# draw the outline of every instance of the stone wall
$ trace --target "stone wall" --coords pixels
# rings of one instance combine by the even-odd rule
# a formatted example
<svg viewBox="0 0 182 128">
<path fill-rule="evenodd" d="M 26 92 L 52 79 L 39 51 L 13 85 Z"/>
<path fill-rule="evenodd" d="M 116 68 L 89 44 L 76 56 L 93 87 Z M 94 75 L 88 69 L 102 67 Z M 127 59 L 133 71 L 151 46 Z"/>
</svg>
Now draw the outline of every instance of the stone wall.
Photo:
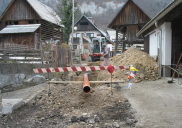
<svg viewBox="0 0 182 128">
<path fill-rule="evenodd" d="M 50 79 L 54 77 L 55 75 L 55 73 L 49 73 L 49 76 L 48 73 L 40 74 L 35 74 L 33 73 L 33 69 L 40 68 L 47 68 L 52 67 L 51 64 L 43 64 L 45 65 L 37 64 L 29 64 L 13 63 L 9 63 L 5 64 L 0 64 L 0 88 L 2 92 L 6 92 L 15 90 L 32 86 L 45 82 L 48 78 Z"/>
</svg>

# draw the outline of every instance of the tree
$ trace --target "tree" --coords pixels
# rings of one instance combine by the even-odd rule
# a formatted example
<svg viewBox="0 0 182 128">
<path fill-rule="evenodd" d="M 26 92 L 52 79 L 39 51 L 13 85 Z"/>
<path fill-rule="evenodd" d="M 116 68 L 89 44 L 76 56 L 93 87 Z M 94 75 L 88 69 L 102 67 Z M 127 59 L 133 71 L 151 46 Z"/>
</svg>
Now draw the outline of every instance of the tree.
<svg viewBox="0 0 182 128">
<path fill-rule="evenodd" d="M 64 39 L 65 43 L 69 44 L 68 43 L 69 39 L 69 36 L 72 30 L 71 27 L 72 29 L 72 0 L 62 0 L 62 1 L 60 0 L 57 7 L 58 9 L 58 14 L 61 18 L 62 20 L 61 24 L 65 25 L 64 26 L 63 30 L 64 34 Z M 77 11 L 80 16 L 80 12 L 76 10 L 80 10 L 79 9 L 77 5 L 77 3 L 74 3 L 75 6 L 74 15 L 75 13 L 78 14 L 76 13 Z M 74 16 L 77 17 L 77 15 Z"/>
<path fill-rule="evenodd" d="M 62 16 L 62 20 L 61 24 L 65 25 L 64 26 L 64 30 L 63 28 L 64 34 L 64 40 L 68 45 L 69 37 L 70 32 L 71 34 L 72 22 L 72 2 L 69 0 L 70 1 L 64 0 L 62 2 L 62 7 L 60 7 L 60 9 Z"/>
</svg>

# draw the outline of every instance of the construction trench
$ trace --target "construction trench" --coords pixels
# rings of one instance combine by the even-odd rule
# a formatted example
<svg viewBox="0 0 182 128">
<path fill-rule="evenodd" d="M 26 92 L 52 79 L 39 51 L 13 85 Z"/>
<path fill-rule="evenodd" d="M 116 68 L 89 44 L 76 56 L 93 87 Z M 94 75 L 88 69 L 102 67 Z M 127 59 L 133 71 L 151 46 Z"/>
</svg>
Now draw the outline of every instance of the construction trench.
<svg viewBox="0 0 182 128">
<path fill-rule="evenodd" d="M 136 127 L 138 120 L 135 115 L 136 111 L 132 109 L 132 106 L 122 93 L 123 88 L 122 83 L 128 83 L 128 78 L 127 74 L 128 70 L 122 69 L 117 69 L 111 74 L 107 70 L 103 71 L 88 71 L 86 75 L 85 72 L 76 72 L 56 73 L 58 81 L 63 81 L 62 85 L 59 82 L 55 83 L 50 82 L 48 87 L 40 93 L 37 96 L 22 107 L 16 110 L 11 114 L 3 115 L 0 122 L 2 128 L 9 127 L 42 127 L 75 128 L 79 127 L 84 128 L 88 127 L 92 128 L 99 127 L 99 128 Z M 109 63 L 115 66 L 131 66 L 136 67 L 138 70 L 136 77 L 132 82 L 133 85 L 140 82 L 153 81 L 157 80 L 161 78 L 158 73 L 158 67 L 156 61 L 151 57 L 147 54 L 139 50 L 132 47 L 121 55 L 109 59 Z M 112 83 L 112 87 L 110 82 L 102 83 L 89 83 L 89 78 L 91 82 L 92 81 L 111 81 L 111 76 L 114 81 L 119 81 L 121 82 Z M 103 66 L 103 61 L 88 63 L 87 66 Z M 63 83 L 66 81 L 75 81 L 75 83 Z M 78 81 L 83 81 L 83 83 L 76 83 Z M 75 79 L 74 76 L 78 76 Z"/>
</svg>

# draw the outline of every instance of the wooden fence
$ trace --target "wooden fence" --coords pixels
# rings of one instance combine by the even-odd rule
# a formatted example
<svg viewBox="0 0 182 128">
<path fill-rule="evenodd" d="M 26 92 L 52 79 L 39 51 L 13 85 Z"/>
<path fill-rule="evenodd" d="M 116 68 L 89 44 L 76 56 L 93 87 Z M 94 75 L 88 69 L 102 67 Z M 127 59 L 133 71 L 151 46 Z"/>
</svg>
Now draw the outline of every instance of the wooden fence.
<svg viewBox="0 0 182 128">
<path fill-rule="evenodd" d="M 43 62 L 43 61 L 42 51 L 40 50 L 16 50 L 4 49 L 0 49 L 0 62 L 9 62 L 7 61 L 18 62 L 16 61 L 20 62 L 20 61 L 24 62 L 27 61 L 25 62 L 35 61 L 39 61 Z"/>
<path fill-rule="evenodd" d="M 12 62 L 19 62 L 23 63 L 38 62 L 44 64 L 51 63 L 54 65 L 52 66 L 59 67 L 70 66 L 71 64 L 71 50 L 68 48 L 56 48 L 56 50 L 49 50 L 45 51 L 39 50 L 16 50 L 4 49 L 0 49 L 0 62 L 5 62 L 3 63 Z"/>
<path fill-rule="evenodd" d="M 56 67 L 64 67 L 72 65 L 71 64 L 71 52 L 70 48 L 56 48 L 56 55 L 55 56 L 56 60 L 55 58 L 56 63 Z"/>
</svg>

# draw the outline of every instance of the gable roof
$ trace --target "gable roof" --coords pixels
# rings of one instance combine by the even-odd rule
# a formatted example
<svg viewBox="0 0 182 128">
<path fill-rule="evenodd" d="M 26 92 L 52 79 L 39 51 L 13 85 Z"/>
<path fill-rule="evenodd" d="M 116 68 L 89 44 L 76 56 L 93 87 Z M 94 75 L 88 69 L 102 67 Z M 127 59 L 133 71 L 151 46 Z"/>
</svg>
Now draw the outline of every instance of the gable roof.
<svg viewBox="0 0 182 128">
<path fill-rule="evenodd" d="M 138 36 L 139 36 L 149 28 L 153 25 L 155 24 L 155 22 L 159 20 L 166 15 L 173 9 L 178 5 L 181 3 L 182 3 L 182 0 L 176 0 L 172 1 L 172 2 L 168 4 L 168 6 L 161 11 L 152 19 L 135 35 Z"/>
<path fill-rule="evenodd" d="M 37 0 L 26 0 L 35 11 L 40 17 L 40 18 L 52 23 L 53 23 L 60 26 L 64 27 L 65 26 L 61 25 L 61 19 L 56 13 L 53 9 L 42 3 Z M 2 14 L 0 18 L 0 20 L 2 19 L 8 10 L 16 0 L 12 0 L 9 4 L 5 10 Z"/>
<path fill-rule="evenodd" d="M 111 42 L 112 41 L 107 38 L 107 34 L 100 29 L 92 22 L 84 15 L 82 15 L 80 19 L 76 22 L 74 26 L 76 26 L 77 23 L 83 18 L 84 18 L 97 30 L 108 40 Z"/>
<path fill-rule="evenodd" d="M 104 36 L 106 37 L 106 33 L 105 33 L 101 30 L 92 22 L 84 15 L 82 15 L 80 19 L 75 23 L 75 27 L 77 23 L 83 18 L 84 18 L 96 29 Z"/>
<path fill-rule="evenodd" d="M 151 18 L 138 4 L 133 0 L 127 0 L 127 2 L 125 2 L 125 3 L 122 7 L 118 12 L 116 15 L 109 24 L 108 27 L 112 24 L 117 17 L 127 4 L 131 1 L 141 10 L 144 12 L 142 13 L 144 13 L 150 18 Z"/>
</svg>

